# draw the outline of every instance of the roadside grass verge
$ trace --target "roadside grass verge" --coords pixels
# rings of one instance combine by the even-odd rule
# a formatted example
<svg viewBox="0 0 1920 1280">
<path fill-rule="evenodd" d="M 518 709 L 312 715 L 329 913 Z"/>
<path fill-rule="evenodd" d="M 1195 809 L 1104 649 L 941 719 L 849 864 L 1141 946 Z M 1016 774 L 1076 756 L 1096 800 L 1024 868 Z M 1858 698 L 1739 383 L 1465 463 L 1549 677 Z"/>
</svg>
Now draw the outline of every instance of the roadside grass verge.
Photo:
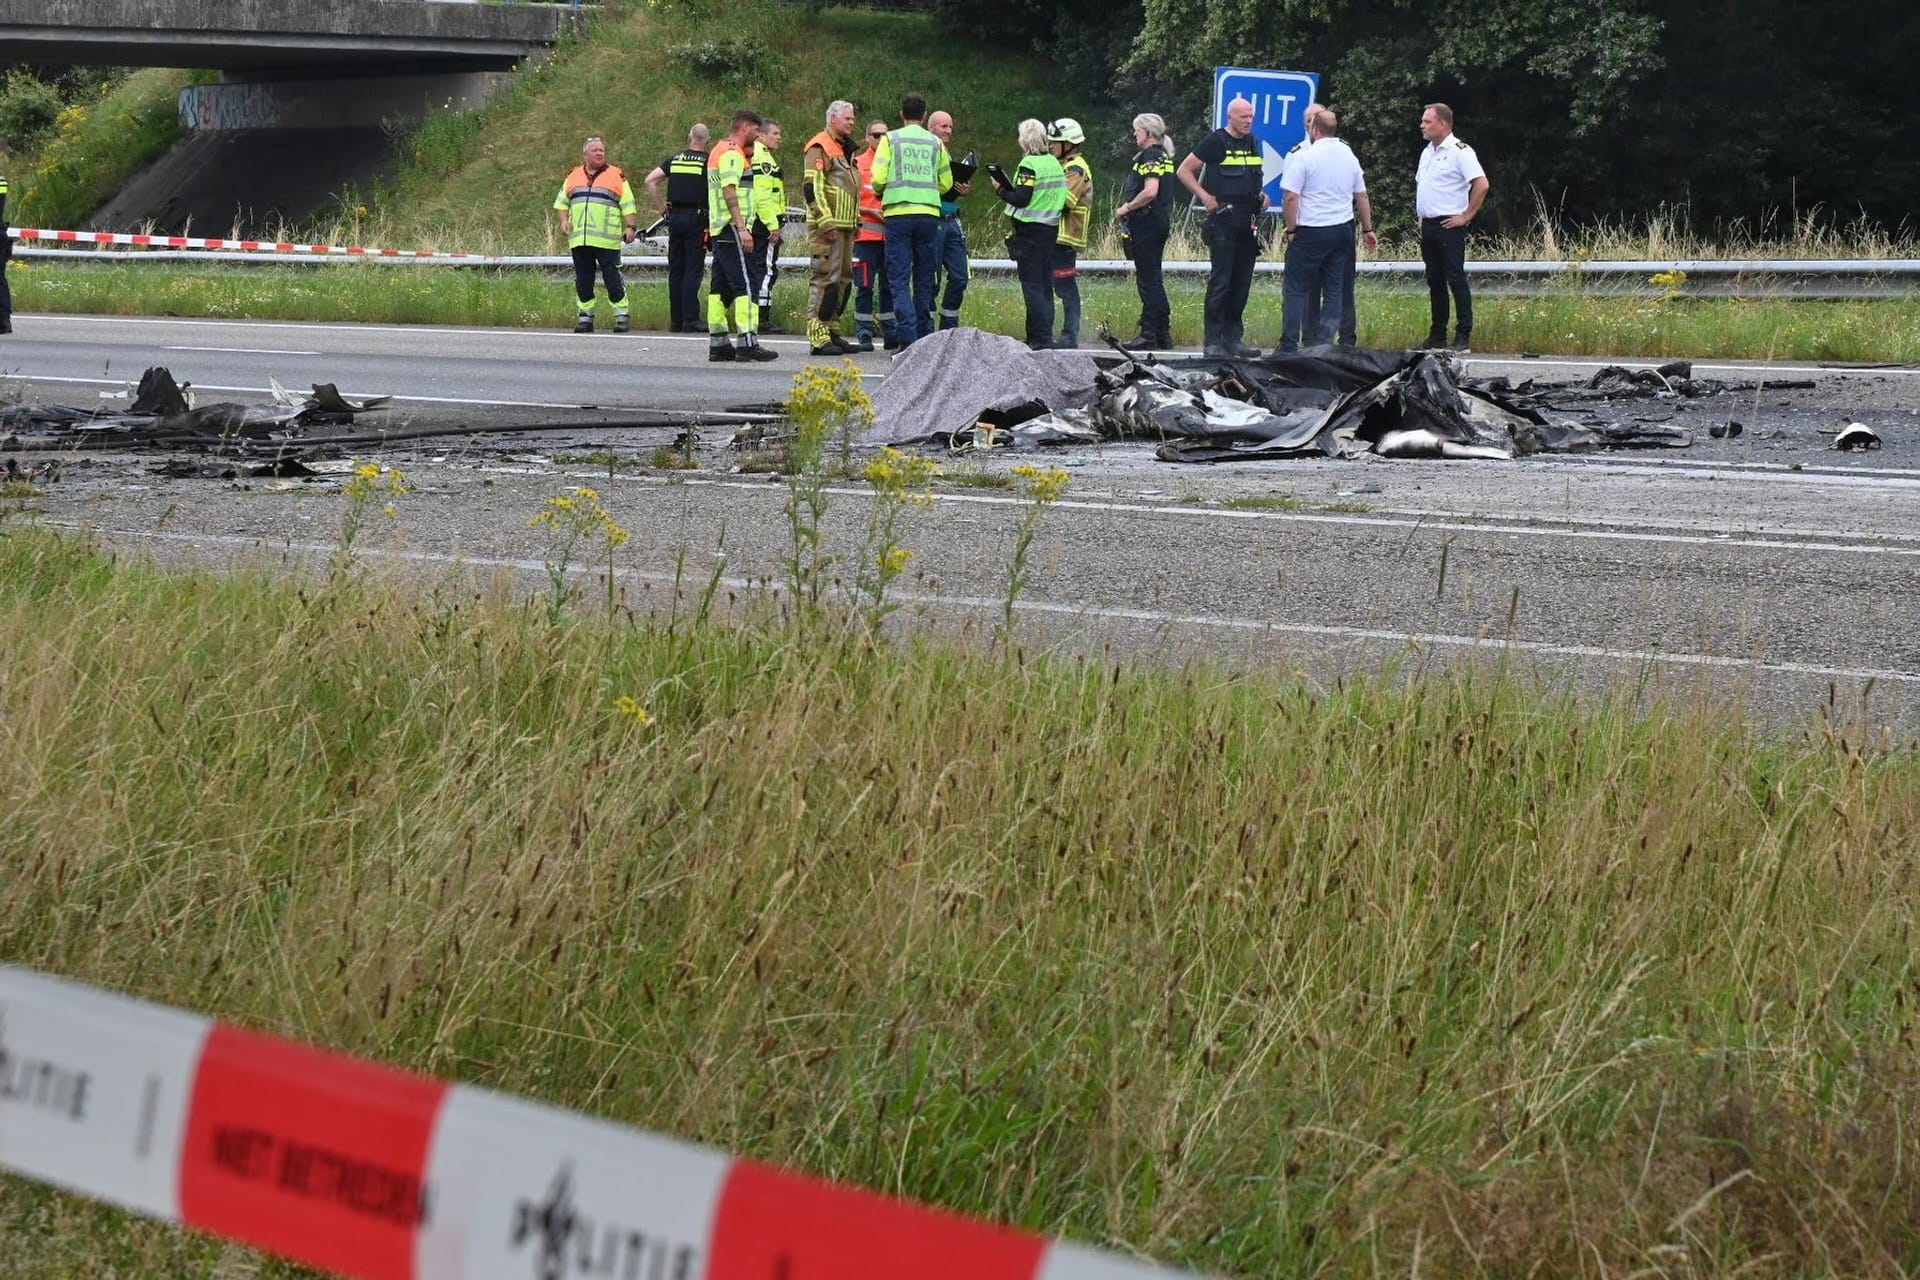
<svg viewBox="0 0 1920 1280">
<path fill-rule="evenodd" d="M 570 277 L 525 270 L 418 268 L 373 265 L 220 267 L 145 263 L 17 262 L 12 271 L 16 307 L 22 311 L 570 329 L 574 314 Z M 1849 301 L 1780 298 L 1734 299 L 1619 293 L 1561 285 L 1533 295 L 1477 296 L 1475 345 L 1483 351 L 1907 363 L 1920 360 L 1920 295 Z M 1417 344 L 1427 332 L 1427 299 L 1423 291 L 1363 285 L 1359 293 L 1360 341 L 1388 350 Z M 1083 278 L 1083 342 L 1093 342 L 1103 322 L 1121 339 L 1132 336 L 1139 303 L 1131 278 Z M 963 309 L 965 322 L 994 332 L 1023 336 L 1024 314 L 1017 284 L 1001 276 L 976 276 Z M 1204 282 L 1179 277 L 1168 281 L 1177 342 L 1191 347 L 1200 343 Z M 669 316 L 662 275 L 636 272 L 628 276 L 635 324 L 642 330 L 664 330 Z M 1248 337 L 1269 347 L 1278 342 L 1281 314 L 1278 281 L 1258 280 L 1248 310 Z M 786 270 L 776 292 L 776 312 L 791 330 L 805 306 L 805 270 Z"/>
<path fill-rule="evenodd" d="M 1680 701 L 1581 700 L 1511 671 L 1400 672 L 1319 689 L 1278 674 L 1063 658 L 918 638 L 882 642 L 741 600 L 727 622 L 610 612 L 593 590 L 555 611 L 503 581 L 389 579 L 347 561 L 320 578 L 268 564 L 224 574 L 156 569 L 14 520 L 0 530 L 0 867 L 0 957 L 460 1080 L 498 1087 L 972 1213 L 1235 1275 L 1904 1275 L 1920 1264 L 1914 930 L 1920 773 L 1913 751 L 1822 722 L 1795 736 L 1759 736 L 1732 711 Z M 0 1179 L 9 1275 L 292 1273 L 223 1246 Z"/>
<path fill-rule="evenodd" d="M 1920 246 L 1907 226 L 1891 231 L 1862 217 L 1842 226 L 1821 219 L 1817 210 L 1786 221 L 1754 225 L 1742 222 L 1705 229 L 1694 227 L 1685 206 L 1668 206 L 1640 218 L 1610 220 L 1579 227 L 1562 226 L 1551 209 L 1540 206 L 1532 219 L 1492 232 L 1476 231 L 1469 248 L 1473 260 L 1522 262 L 1723 260 L 1910 260 L 1920 256 Z M 1376 260 L 1420 261 L 1418 233 L 1391 210 L 1378 210 L 1383 234 Z M 1205 261 L 1210 254 L 1190 213 L 1178 219 L 1166 250 L 1167 260 Z M 1096 224 L 1094 237 L 1084 257 L 1114 259 L 1123 256 L 1117 227 L 1110 219 Z M 1262 255 L 1269 261 L 1284 260 L 1284 240 L 1275 236 Z M 1118 188 L 1096 186 L 1096 199 Z"/>
</svg>

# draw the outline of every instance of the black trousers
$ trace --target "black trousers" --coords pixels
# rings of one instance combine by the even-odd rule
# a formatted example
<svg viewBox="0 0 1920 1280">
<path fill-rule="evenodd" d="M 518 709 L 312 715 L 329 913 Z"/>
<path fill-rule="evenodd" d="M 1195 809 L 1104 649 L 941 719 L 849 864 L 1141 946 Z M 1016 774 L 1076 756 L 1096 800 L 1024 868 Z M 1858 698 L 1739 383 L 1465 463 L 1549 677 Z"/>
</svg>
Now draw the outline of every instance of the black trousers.
<svg viewBox="0 0 1920 1280">
<path fill-rule="evenodd" d="M 1244 312 L 1259 251 L 1251 212 L 1224 204 L 1203 223 L 1203 238 L 1210 249 L 1210 272 L 1204 310 L 1206 346 L 1232 346 L 1244 341 Z"/>
<path fill-rule="evenodd" d="M 675 331 L 702 323 L 699 296 L 705 264 L 705 237 L 707 229 L 707 212 L 702 208 L 671 208 L 667 214 L 668 237 L 668 280 L 671 329 Z"/>
<path fill-rule="evenodd" d="M 12 239 L 4 234 L 6 225 L 3 214 L 0 214 L 0 333 L 11 333 L 10 321 L 12 305 L 10 286 L 6 278 L 7 266 L 11 258 Z M 0 206 L 4 206 L 4 201 L 0 201 Z"/>
<path fill-rule="evenodd" d="M 1354 252 L 1354 223 L 1350 221 L 1336 226 L 1298 226 L 1286 249 L 1283 294 L 1283 323 L 1280 350 L 1289 352 L 1297 350 L 1303 341 L 1308 345 L 1330 344 L 1334 338 L 1342 302 L 1347 265 Z"/>
<path fill-rule="evenodd" d="M 1052 348 L 1054 316 L 1053 264 L 1058 228 L 1039 223 L 1022 223 L 1007 239 L 1009 254 L 1016 266 L 1024 300 L 1026 340 L 1031 350 Z"/>
<path fill-rule="evenodd" d="M 754 239 L 754 249 L 747 257 L 750 293 L 755 303 L 765 312 L 770 312 L 773 288 L 779 277 L 779 257 L 781 245 L 774 243 L 771 238 L 772 229 L 756 218 L 751 228 Z"/>
<path fill-rule="evenodd" d="M 1356 294 L 1358 233 L 1357 222 L 1353 224 L 1355 232 L 1347 246 L 1345 279 L 1340 301 L 1340 313 L 1337 325 L 1338 344 L 1350 348 L 1357 345 L 1357 319 Z M 1319 299 L 1310 295 L 1305 327 L 1310 330 L 1318 326 L 1320 312 Z"/>
<path fill-rule="evenodd" d="M 593 303 L 596 273 L 603 279 L 609 300 L 616 303 L 625 299 L 625 289 L 621 271 L 621 251 L 617 248 L 599 248 L 581 245 L 572 247 L 571 254 L 575 274 L 576 294 L 582 304 L 589 305 Z"/>
<path fill-rule="evenodd" d="M 1149 336 L 1169 332 L 1171 319 L 1170 305 L 1164 284 L 1163 263 L 1168 234 L 1165 230 L 1143 233 L 1130 233 L 1128 237 L 1129 250 L 1136 274 L 1136 286 L 1141 305 L 1138 329 L 1141 334 Z"/>
<path fill-rule="evenodd" d="M 1441 218 L 1421 218 L 1421 250 L 1430 297 L 1430 337 L 1444 341 L 1449 317 L 1449 292 L 1452 300 L 1457 334 L 1470 335 L 1474 324 L 1470 286 L 1465 270 L 1467 227 L 1445 228 Z"/>
</svg>

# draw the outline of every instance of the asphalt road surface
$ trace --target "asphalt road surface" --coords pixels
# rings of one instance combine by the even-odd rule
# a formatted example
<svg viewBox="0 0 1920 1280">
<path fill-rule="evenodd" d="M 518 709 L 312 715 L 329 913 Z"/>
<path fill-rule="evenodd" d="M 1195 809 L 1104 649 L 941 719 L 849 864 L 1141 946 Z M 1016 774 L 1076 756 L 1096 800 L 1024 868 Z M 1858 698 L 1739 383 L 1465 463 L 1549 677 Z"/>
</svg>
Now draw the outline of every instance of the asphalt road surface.
<svg viewBox="0 0 1920 1280">
<path fill-rule="evenodd" d="M 767 339 L 781 359 L 757 365 L 709 364 L 705 336 L 656 333 L 578 335 L 552 331 L 106 317 L 22 316 L 0 352 L 0 377 L 18 378 L 52 393 L 64 385 L 82 399 L 137 379 L 148 366 L 164 365 L 205 393 L 241 398 L 270 391 L 270 375 L 295 390 L 331 381 L 347 396 L 393 394 L 411 407 L 650 407 L 694 409 L 781 399 L 796 368 L 807 359 L 807 345 L 799 339 Z M 880 377 L 889 357 L 878 353 L 861 357 Z"/>
<path fill-rule="evenodd" d="M 1377 667 L 1504 661 L 1549 681 L 1626 693 L 1737 698 L 1768 724 L 1831 713 L 1920 734 L 1920 372 L 1699 363 L 1696 376 L 1813 379 L 1815 387 L 1622 409 L 1697 427 L 1738 418 L 1743 435 L 1686 449 L 1485 462 L 1291 461 L 1200 467 L 1161 463 L 1135 444 L 1051 451 L 1042 459 L 1073 473 L 1069 496 L 1043 520 L 1021 618 L 1030 644 L 1281 666 L 1318 682 Z M 537 415 L 548 407 L 703 408 L 778 400 L 805 352 L 777 339 L 782 361 L 754 369 L 706 365 L 702 338 L 27 316 L 0 346 L 0 383 L 13 395 L 84 403 L 162 362 L 203 390 L 242 400 L 270 385 L 336 381 L 347 394 L 398 394 L 413 421 L 462 421 L 477 414 Z M 666 600 L 678 572 L 699 583 L 716 573 L 735 595 L 781 575 L 785 488 L 728 445 L 731 428 L 705 428 L 696 471 L 608 468 L 586 459 L 602 449 L 644 463 L 674 430 L 617 426 L 573 435 L 439 440 L 381 454 L 420 484 L 370 551 L 420 571 L 508 568 L 539 585 L 545 545 L 527 522 L 544 497 L 592 484 L 633 536 L 622 554 L 622 587 L 635 602 Z M 36 503 L 45 518 L 171 559 L 225 562 L 262 555 L 323 558 L 338 530 L 341 501 L 330 484 L 153 475 L 155 456 L 72 457 Z M 980 634 L 998 616 L 1019 501 L 994 481 L 1027 456 L 1000 451 L 953 460 L 933 506 L 908 515 L 901 540 L 915 551 L 901 621 Z M 871 504 L 863 483 L 836 484 L 827 525 L 836 551 L 857 554 Z M 1571 379 L 1603 362 L 1474 359 L 1472 372 Z M 1828 432 L 1841 419 L 1868 421 L 1886 441 L 1875 454 L 1833 453 Z M 887 356 L 862 357 L 867 374 L 884 377 Z"/>
</svg>

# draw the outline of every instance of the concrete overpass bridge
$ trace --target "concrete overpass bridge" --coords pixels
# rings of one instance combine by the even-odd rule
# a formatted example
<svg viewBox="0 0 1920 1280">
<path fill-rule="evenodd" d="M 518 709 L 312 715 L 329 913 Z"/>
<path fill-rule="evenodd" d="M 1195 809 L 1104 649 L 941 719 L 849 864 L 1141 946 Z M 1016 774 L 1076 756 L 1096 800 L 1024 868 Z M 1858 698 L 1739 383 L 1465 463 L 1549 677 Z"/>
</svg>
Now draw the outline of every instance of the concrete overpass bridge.
<svg viewBox="0 0 1920 1280">
<path fill-rule="evenodd" d="M 450 0 L 0 0 L 0 48 L 6 61 L 60 65 L 173 66 L 254 75 L 298 76 L 348 69 L 364 75 L 500 71 L 545 51 L 578 16 L 578 9 L 558 4 L 483 4 Z"/>
<path fill-rule="evenodd" d="M 0 0 L 0 64 L 166 66 L 219 71 L 220 82 L 189 87 L 179 96 L 179 120 L 188 137 L 94 214 L 91 225 L 104 229 L 204 229 L 216 234 L 253 235 L 280 224 L 297 224 L 350 192 L 372 189 L 394 171 L 393 138 L 434 111 L 468 109 L 483 103 L 521 61 L 540 58 L 583 17 L 577 3 L 476 3 L 471 0 Z"/>
</svg>

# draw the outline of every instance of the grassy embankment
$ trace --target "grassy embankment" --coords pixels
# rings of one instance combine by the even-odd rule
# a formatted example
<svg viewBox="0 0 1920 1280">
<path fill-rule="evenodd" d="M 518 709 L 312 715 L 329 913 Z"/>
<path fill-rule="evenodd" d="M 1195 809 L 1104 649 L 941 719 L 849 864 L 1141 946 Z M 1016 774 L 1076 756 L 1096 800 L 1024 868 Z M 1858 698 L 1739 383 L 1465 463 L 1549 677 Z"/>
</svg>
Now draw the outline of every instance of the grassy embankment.
<svg viewBox="0 0 1920 1280">
<path fill-rule="evenodd" d="M 860 629 L 749 606 L 740 625 L 608 614 L 591 588 L 560 609 L 532 607 L 511 587 L 388 582 L 345 561 L 325 580 L 159 571 L 14 522 L 0 533 L 1 957 L 430 1072 L 498 1087 L 985 1216 L 1238 1275 L 1893 1275 L 1920 1267 L 1914 927 L 1920 776 L 1913 752 L 1826 725 L 1794 738 L 1759 738 L 1731 712 L 1682 703 L 1581 702 L 1512 672 L 1357 680 L 1326 690 L 1278 675 L 1023 656 L 993 644 L 869 643 Z M 0 1179 L 0 1231 L 9 1277 L 286 1273 L 234 1249 Z"/>
<path fill-rule="evenodd" d="M 135 174 L 181 136 L 176 105 L 180 90 L 195 80 L 196 73 L 163 68 L 135 71 L 108 89 L 97 101 L 72 105 L 61 112 L 55 133 L 36 153 L 19 157 L 8 174 L 12 188 L 7 219 L 15 225 L 76 229 Z"/>
<path fill-rule="evenodd" d="M 712 49 L 687 49 L 706 28 L 642 5 L 614 5 L 543 67 L 524 71 L 501 97 L 479 112 L 434 115 L 406 144 L 404 171 L 394 191 L 288 236 L 350 243 L 492 252 L 563 252 L 548 206 L 555 185 L 588 129 L 606 132 L 618 160 L 639 175 L 678 145 L 691 118 L 717 122 L 742 101 L 787 120 L 786 158 L 790 172 L 826 101 L 845 95 L 869 112 L 891 114 L 903 87 L 920 87 L 960 120 L 959 144 L 1011 164 L 1013 126 L 1025 115 L 1078 114 L 1089 127 L 1105 205 L 1116 190 L 1126 125 L 1062 94 L 1046 68 L 988 46 L 935 37 L 926 17 L 751 3 Z M 27 310 L 566 328 L 573 314 L 569 288 L 557 275 L 352 267 L 297 269 L 35 264 L 16 263 L 17 306 Z M 1920 303 L 1909 297 L 1861 303 L 1666 298 L 1658 289 L 1624 296 L 1567 283 L 1540 298 L 1483 298 L 1477 340 L 1483 349 L 1905 362 L 1920 358 Z M 1544 219 L 1535 230 L 1476 248 L 1488 258 L 1842 257 L 1907 255 L 1912 245 L 1860 226 L 1835 235 L 1809 219 L 1778 234 L 1737 229 L 1709 242 L 1669 215 L 1641 227 L 1601 227 L 1570 243 Z M 1412 344 L 1426 333 L 1424 296 L 1405 288 L 1363 290 L 1361 340 L 1384 348 Z M 1012 335 L 1024 331 L 1018 289 L 1005 277 L 982 277 L 969 295 L 967 322 Z M 1087 337 L 1103 322 L 1129 335 L 1138 306 L 1130 280 L 1085 280 Z M 998 255 L 1005 222 L 984 190 L 966 203 L 976 255 Z M 1199 341 L 1202 286 L 1185 279 L 1172 284 L 1177 339 Z M 1263 283 L 1250 310 L 1250 333 L 1262 343 L 1278 339 L 1279 289 Z M 668 309 L 657 277 L 636 280 L 636 321 L 643 327 L 663 327 Z M 792 320 L 804 302 L 804 264 L 791 259 L 779 293 L 781 313 Z M 1110 230 L 1089 250 L 1093 257 L 1119 256 Z M 1384 257 L 1418 257 L 1411 243 L 1388 245 Z M 1182 238 L 1173 256 L 1204 257 L 1199 245 Z"/>
</svg>

